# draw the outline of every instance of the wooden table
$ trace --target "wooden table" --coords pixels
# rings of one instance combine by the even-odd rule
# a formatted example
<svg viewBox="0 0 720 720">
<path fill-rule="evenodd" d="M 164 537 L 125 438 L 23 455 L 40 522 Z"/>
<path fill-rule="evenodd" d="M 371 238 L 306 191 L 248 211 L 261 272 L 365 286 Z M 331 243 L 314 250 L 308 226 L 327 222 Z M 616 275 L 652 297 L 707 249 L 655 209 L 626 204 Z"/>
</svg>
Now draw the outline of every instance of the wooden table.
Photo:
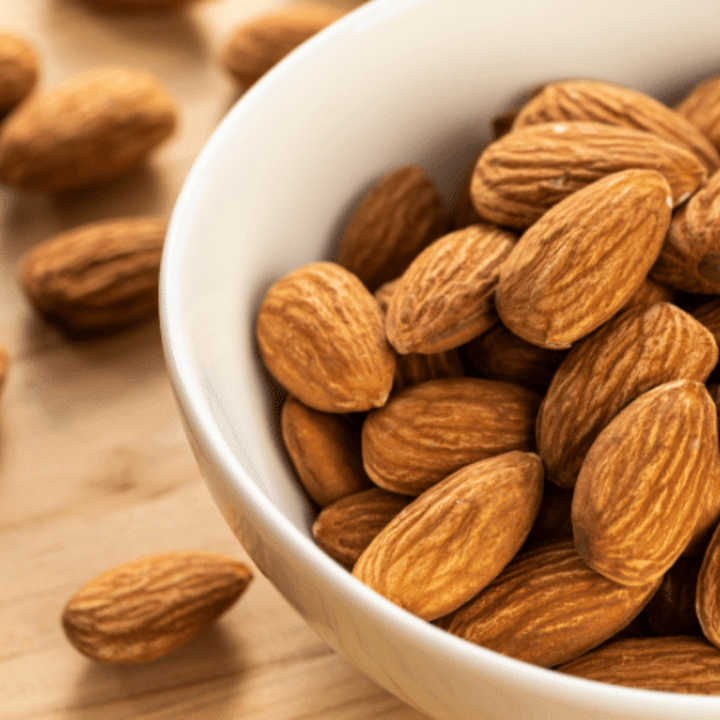
<svg viewBox="0 0 720 720">
<path fill-rule="evenodd" d="M 78 0 L 6 0 L 0 4 L 0 29 L 21 34 L 34 45 L 42 61 L 41 88 L 49 88 L 80 71 L 103 64 L 123 64 L 148 69 L 162 80 L 181 106 L 182 126 L 147 167 L 105 187 L 53 197 L 31 196 L 0 189 L 0 341 L 10 352 L 11 365 L 0 403 L 0 713 L 2 720 L 180 720 L 288 720 L 331 718 L 335 720 L 422 720 L 422 716 L 371 682 L 331 650 L 306 624 L 252 564 L 215 507 L 186 441 L 167 377 L 157 321 L 105 340 L 72 341 L 32 311 L 18 283 L 17 268 L 21 253 L 52 234 L 83 223 L 118 216 L 169 214 L 188 170 L 215 126 L 241 94 L 218 61 L 219 49 L 233 26 L 255 15 L 292 4 L 267 0 L 206 0 L 181 11 L 151 15 L 113 14 L 94 10 Z M 59 620 L 67 598 L 99 572 L 142 555 L 177 549 L 211 550 L 244 560 L 254 568 L 255 580 L 241 601 L 208 633 L 166 658 L 136 667 L 102 665 L 80 655 L 66 640 Z M 358 3 L 336 0 L 332 3 L 349 10 Z"/>
</svg>

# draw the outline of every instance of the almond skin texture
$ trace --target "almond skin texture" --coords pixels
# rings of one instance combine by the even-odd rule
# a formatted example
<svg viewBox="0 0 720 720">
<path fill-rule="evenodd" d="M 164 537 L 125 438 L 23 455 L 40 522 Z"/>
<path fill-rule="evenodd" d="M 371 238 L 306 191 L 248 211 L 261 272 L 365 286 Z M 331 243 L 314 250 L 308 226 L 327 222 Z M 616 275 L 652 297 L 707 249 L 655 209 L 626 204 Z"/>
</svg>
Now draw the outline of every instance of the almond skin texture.
<svg viewBox="0 0 720 720">
<path fill-rule="evenodd" d="M 284 443 L 300 479 L 307 492 L 320 507 L 324 507 L 346 496 L 369 488 L 370 482 L 363 467 L 360 445 L 360 434 L 349 416 L 335 413 L 325 413 L 308 407 L 290 395 L 284 404 L 281 416 L 281 426 Z"/>
<path fill-rule="evenodd" d="M 440 619 L 437 625 L 453 634 L 502 654 L 545 667 L 551 667 L 571 660 L 591 650 L 628 625 L 641 611 L 657 588 L 658 582 L 639 587 L 624 587 L 607 579 L 590 569 L 580 558 L 571 542 L 561 542 L 519 554 L 483 592 L 453 613 Z"/>
<path fill-rule="evenodd" d="M 39 75 L 39 60 L 33 47 L 24 39 L 8 33 L 0 33 L 0 114 L 12 109 L 25 99 L 36 86 Z"/>
<path fill-rule="evenodd" d="M 703 695 L 720 695 L 720 651 L 702 638 L 683 636 L 668 637 L 628 638 L 611 642 L 584 656 L 560 666 L 557 671 L 578 677 L 611 684 L 656 691 Z"/>
<path fill-rule="evenodd" d="M 75 333 L 91 333 L 108 331 L 128 326 L 157 315 L 160 262 L 167 226 L 166 218 L 122 218 L 88 224 L 62 233 L 32 248 L 24 257 L 21 264 L 21 277 L 24 288 L 33 305 L 50 320 Z"/>
<path fill-rule="evenodd" d="M 441 199 L 432 181 L 421 168 L 411 165 L 394 169 L 376 182 L 364 196 L 343 231 L 337 253 L 337 262 L 357 275 L 373 292 L 383 284 L 401 276 L 415 257 L 432 242 L 446 233 L 448 226 Z"/>
<path fill-rule="evenodd" d="M 257 317 L 256 334 L 262 358 L 271 374 L 293 395 L 309 407 L 326 412 L 354 412 L 382 406 L 390 395 L 395 371 L 395 356 L 385 338 L 383 317 L 377 302 L 356 276 L 335 263 L 317 262 L 296 269 L 270 287 L 262 301 Z"/>
<path fill-rule="evenodd" d="M 706 135 L 712 142 L 716 149 L 720 148 L 720 76 L 714 76 L 700 83 L 675 107 L 676 111 L 688 120 Z"/>
<path fill-rule="evenodd" d="M 640 286 L 658 255 L 670 222 L 672 201 L 668 184 L 659 172 L 647 170 L 628 170 L 605 177 L 574 193 L 553 207 L 525 232 L 502 267 L 496 293 L 496 306 L 502 322 L 517 335 L 538 346 L 558 349 L 566 348 L 598 327 L 624 306 Z"/>
<path fill-rule="evenodd" d="M 104 67 L 90 70 L 68 80 L 49 92 L 34 95 L 14 111 L 0 128 L 0 179 L 3 183 L 27 191 L 54 192 L 100 184 L 123 175 L 143 162 L 159 144 L 173 132 L 177 121 L 177 111 L 173 100 L 155 77 L 145 71 L 121 67 Z"/>
<path fill-rule="evenodd" d="M 716 646 L 720 648 L 720 524 L 714 532 L 704 555 L 698 578 L 696 594 L 696 610 L 703 633 L 707 639 Z"/>
<path fill-rule="evenodd" d="M 474 206 L 481 217 L 503 226 L 526 228 L 537 220 L 551 207 L 574 192 L 610 174 L 633 168 L 642 168 L 660 171 L 670 184 L 674 205 L 684 202 L 708 177 L 707 170 L 694 153 L 649 132 L 599 123 L 577 121 L 545 123 L 523 127 L 508 134 L 490 145 L 481 155 L 474 172 L 471 190 Z"/>
<path fill-rule="evenodd" d="M 312 528 L 314 538 L 319 547 L 347 569 L 351 571 L 361 554 L 394 517 L 410 503 L 411 497 L 390 492 L 380 488 L 374 487 L 343 498 L 321 510 Z"/>
<path fill-rule="evenodd" d="M 627 585 L 641 585 L 659 578 L 673 565 L 690 540 L 703 508 L 709 480 L 717 470 L 718 457 L 717 410 L 704 385 L 690 380 L 676 380 L 650 390 L 632 402 L 613 419 L 599 435 L 586 455 L 575 486 L 572 508 L 572 517 L 575 543 L 581 556 L 593 569 L 616 582 Z"/>
<path fill-rule="evenodd" d="M 647 390 L 670 381 L 684 378 L 700 382 L 705 382 L 718 360 L 717 344 L 709 331 L 687 313 L 668 303 L 657 303 L 650 306 L 631 308 L 622 312 L 573 347 L 557 371 L 543 401 L 538 419 L 537 434 L 538 451 L 544 462 L 548 479 L 562 487 L 573 487 L 586 454 L 599 434 L 619 411 Z"/>
<path fill-rule="evenodd" d="M 222 52 L 222 62 L 231 75 L 245 88 L 249 87 L 293 50 L 314 35 L 340 18 L 345 13 L 338 9 L 320 4 L 306 3 L 282 9 L 253 18 L 237 27 L 228 39 Z"/>
<path fill-rule="evenodd" d="M 234 559 L 207 552 L 190 551 L 186 552 L 171 552 L 143 557 L 106 571 L 81 588 L 68 602 L 62 615 L 62 625 L 68 638 L 75 648 L 92 659 L 108 663 L 133 664 L 148 662 L 175 650 L 209 628 L 243 593 L 252 579 L 252 573 L 246 565 Z"/>
<path fill-rule="evenodd" d="M 720 171 L 711 177 L 706 185 L 696 192 L 687 203 L 674 214 L 668 233 L 656 262 L 651 270 L 652 277 L 658 282 L 686 292 L 698 294 L 720 294 Z"/>
<path fill-rule="evenodd" d="M 679 113 L 644 93 L 620 85 L 596 80 L 577 79 L 548 84 L 521 109 L 513 125 L 514 130 L 527 125 L 560 121 L 590 121 L 632 128 L 653 133 L 696 154 L 710 173 L 720 167 L 720 157 L 709 139 L 692 123 Z"/>
<path fill-rule="evenodd" d="M 398 281 L 389 303 L 386 318 L 386 331 L 389 342 L 400 353 L 436 353 L 456 348 L 482 333 L 497 322 L 493 299 L 501 265 L 515 245 L 516 236 L 489 223 L 481 223 L 453 232 L 435 241 L 416 258 Z"/>
<path fill-rule="evenodd" d="M 532 525 L 542 498 L 543 470 L 539 456 L 529 453 L 512 452 L 477 462 L 459 470 L 430 489 L 397 515 L 363 552 L 353 570 L 354 576 L 401 607 L 430 622 L 451 612 L 472 598 L 497 576 L 522 545 Z"/>
<path fill-rule="evenodd" d="M 361 442 L 365 468 L 372 480 L 385 489 L 407 495 L 418 495 L 457 470 L 474 462 L 514 450 L 530 451 L 534 449 L 534 425 L 541 396 L 519 385 L 475 378 L 452 378 L 427 382 L 407 388 L 392 396 L 385 407 L 370 412 L 363 425 Z"/>
</svg>

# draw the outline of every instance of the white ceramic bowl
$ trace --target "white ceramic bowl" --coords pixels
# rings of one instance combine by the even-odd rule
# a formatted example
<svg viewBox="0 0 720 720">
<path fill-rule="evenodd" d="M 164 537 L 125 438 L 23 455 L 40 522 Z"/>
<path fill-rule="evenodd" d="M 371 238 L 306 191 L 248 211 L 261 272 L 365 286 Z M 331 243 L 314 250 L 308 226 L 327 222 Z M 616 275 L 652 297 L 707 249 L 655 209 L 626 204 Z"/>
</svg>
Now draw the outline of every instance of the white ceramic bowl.
<svg viewBox="0 0 720 720">
<path fill-rule="evenodd" d="M 209 486 L 225 518 L 260 569 L 329 644 L 378 683 L 427 715 L 444 720 L 641 720 L 719 720 L 720 698 L 647 692 L 584 681 L 519 662 L 458 639 L 410 615 L 363 586 L 318 549 L 311 538 L 312 512 L 280 449 L 277 418 L 280 403 L 260 365 L 252 331 L 259 300 L 271 283 L 300 264 L 331 257 L 340 229 L 361 196 L 381 174 L 403 163 L 416 162 L 430 173 L 450 205 L 458 190 L 458 179 L 489 135 L 489 119 L 529 88 L 554 78 L 584 76 L 621 82 L 667 99 L 720 68 L 720 6 L 716 0 L 605 0 L 600 4 L 563 0 L 373 0 L 311 40 L 273 70 L 241 99 L 217 130 L 191 172 L 173 214 L 162 267 L 161 294 L 162 329 L 170 373 L 190 439 Z"/>
</svg>

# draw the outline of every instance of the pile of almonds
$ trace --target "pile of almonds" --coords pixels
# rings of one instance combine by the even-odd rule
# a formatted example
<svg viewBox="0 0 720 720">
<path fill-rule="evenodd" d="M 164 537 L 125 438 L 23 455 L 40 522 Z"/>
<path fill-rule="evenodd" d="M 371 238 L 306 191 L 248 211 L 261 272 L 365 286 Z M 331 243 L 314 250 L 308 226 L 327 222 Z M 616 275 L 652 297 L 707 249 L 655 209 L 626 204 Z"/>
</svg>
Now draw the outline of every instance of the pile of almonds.
<svg viewBox="0 0 720 720">
<path fill-rule="evenodd" d="M 596 80 L 556 81 L 536 90 L 527 103 L 495 121 L 496 137 L 478 156 L 450 217 L 429 176 L 416 166 L 397 167 L 374 184 L 344 228 L 334 260 L 300 266 L 268 288 L 257 313 L 256 334 L 262 362 L 289 394 L 282 412 L 282 436 L 299 479 L 319 510 L 312 532 L 319 546 L 365 584 L 411 613 L 471 642 L 525 661 L 605 682 L 685 693 L 720 694 L 720 484 L 718 348 L 720 334 L 720 82 L 720 76 L 701 84 L 674 109 L 634 89 Z"/>
</svg>

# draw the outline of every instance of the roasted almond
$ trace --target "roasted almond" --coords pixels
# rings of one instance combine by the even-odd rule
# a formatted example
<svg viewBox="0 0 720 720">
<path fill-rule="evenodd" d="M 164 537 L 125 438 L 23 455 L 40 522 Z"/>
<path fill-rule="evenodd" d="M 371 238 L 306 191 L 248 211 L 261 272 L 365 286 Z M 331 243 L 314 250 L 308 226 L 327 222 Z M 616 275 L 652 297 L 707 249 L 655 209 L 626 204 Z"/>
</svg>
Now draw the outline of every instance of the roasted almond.
<svg viewBox="0 0 720 720">
<path fill-rule="evenodd" d="M 708 137 L 717 149 L 720 148 L 720 76 L 713 76 L 700 83 L 692 89 L 674 109 L 688 120 Z"/>
<path fill-rule="evenodd" d="M 35 87 L 39 76 L 39 59 L 36 52 L 27 40 L 10 33 L 0 33 L 0 113 L 9 111 L 15 107 L 28 96 Z"/>
<path fill-rule="evenodd" d="M 178 648 L 209 628 L 245 591 L 252 578 L 252 573 L 246 565 L 234 559 L 208 552 L 188 551 L 151 555 L 123 564 L 97 576 L 71 597 L 62 613 L 62 625 L 69 640 L 79 651 L 93 659 L 109 663 L 136 664 L 156 659 Z"/>
<path fill-rule="evenodd" d="M 574 79 L 547 84 L 520 110 L 513 125 L 514 130 L 533 124 L 563 121 L 591 121 L 632 128 L 653 133 L 696 154 L 711 173 L 720 166 L 720 157 L 709 139 L 692 123 L 679 113 L 644 93 L 621 85 L 597 80 Z"/>
<path fill-rule="evenodd" d="M 536 221 L 551 207 L 578 190 L 610 174 L 628 169 L 641 168 L 660 171 L 670 184 L 674 206 L 683 202 L 707 179 L 708 171 L 694 153 L 653 133 L 595 122 L 546 122 L 526 126 L 507 134 L 484 150 L 475 168 L 471 188 L 472 203 L 482 218 L 503 226 L 526 228 Z"/>
<path fill-rule="evenodd" d="M 128 326 L 157 314 L 160 265 L 167 226 L 166 218 L 120 218 L 88 224 L 66 231 L 35 246 L 24 257 L 21 264 L 21 279 L 25 290 L 33 305 L 48 318 L 72 332 L 100 332 Z"/>
<path fill-rule="evenodd" d="M 629 624 L 641 611 L 657 588 L 660 581 L 636 587 L 626 587 L 613 582 L 590 569 L 581 559 L 570 541 L 537 548 L 517 556 L 489 586 L 458 610 L 440 619 L 437 625 L 453 634 L 494 651 L 540 666 L 551 667 L 578 657 L 599 645 Z"/>
<path fill-rule="evenodd" d="M 704 505 L 704 497 L 713 474 L 717 472 L 718 457 L 717 410 L 704 385 L 690 380 L 675 380 L 649 390 L 628 405 L 602 430 L 586 455 L 576 482 L 572 506 L 572 515 L 575 543 L 582 558 L 596 571 L 617 582 L 628 585 L 643 585 L 661 577 L 675 562 L 691 539 Z"/>
<path fill-rule="evenodd" d="M 685 636 L 667 637 L 626 638 L 612 642 L 556 669 L 560 672 L 595 681 L 640 689 L 699 695 L 720 695 L 720 651 L 702 638 Z"/>
<path fill-rule="evenodd" d="M 698 578 L 696 592 L 696 609 L 701 628 L 706 638 L 716 646 L 720 647 L 720 525 L 717 525 L 703 558 Z"/>
<path fill-rule="evenodd" d="M 10 115 L 0 129 L 0 181 L 23 190 L 55 192 L 98 184 L 121 176 L 144 161 L 160 143 L 170 136 L 177 124 L 177 109 L 170 95 L 154 76 L 143 70 L 120 67 L 103 67 L 89 70 L 64 82 L 51 91 L 33 95 Z"/>
<path fill-rule="evenodd" d="M 316 262 L 300 267 L 274 283 L 265 294 L 257 316 L 256 331 L 261 356 L 268 369 L 278 382 L 303 403 L 317 410 L 341 413 L 366 410 L 384 405 L 390 393 L 395 372 L 395 355 L 385 339 L 383 317 L 377 302 L 358 278 L 343 267 L 331 262 Z"/>
<path fill-rule="evenodd" d="M 503 323 L 515 334 L 536 345 L 557 349 L 566 348 L 604 323 L 626 304 L 642 283 L 658 255 L 670 222 L 672 202 L 668 183 L 660 173 L 650 170 L 627 170 L 605 177 L 574 193 L 550 209 L 524 233 L 502 266 L 496 293 L 496 306 Z"/>
<path fill-rule="evenodd" d="M 354 576 L 399 606 L 426 620 L 434 620 L 456 609 L 476 595 L 495 578 L 516 553 L 528 534 L 541 502 L 543 482 L 542 464 L 538 456 L 530 453 L 511 452 L 466 466 L 429 489 L 400 512 L 374 539 L 358 560 L 353 570 Z"/>
<path fill-rule="evenodd" d="M 548 479 L 562 487 L 572 487 L 588 450 L 602 430 L 622 408 L 649 389 L 670 381 L 684 378 L 701 382 L 707 379 L 718 360 L 718 345 L 709 331 L 692 317 L 672 304 L 658 303 L 649 306 L 638 306 L 622 312 L 573 347 L 555 374 L 543 401 L 537 423 L 537 437 L 538 451 L 544 462 Z"/>
<path fill-rule="evenodd" d="M 491 224 L 481 223 L 455 231 L 435 241 L 414 260 L 398 281 L 388 304 L 385 327 L 389 342 L 400 353 L 436 353 L 456 348 L 482 333 L 497 322 L 493 299 L 502 264 L 514 246 L 516 236 Z"/>
<path fill-rule="evenodd" d="M 310 408 L 290 395 L 286 400 L 281 415 L 281 428 L 284 442 L 300 480 L 310 496 L 320 507 L 324 507 L 346 496 L 369 488 L 371 483 L 364 470 L 360 446 L 360 433 L 351 417 L 338 413 L 327 413 Z"/>
<path fill-rule="evenodd" d="M 440 196 L 429 176 L 418 166 L 406 165 L 391 171 L 378 180 L 366 193 L 343 230 L 337 253 L 337 263 L 355 273 L 373 292 L 383 284 L 400 276 L 419 253 L 432 242 L 447 232 L 448 223 Z"/>
<path fill-rule="evenodd" d="M 477 378 L 451 378 L 432 381 L 409 387 L 392 396 L 386 405 L 369 413 L 362 427 L 362 451 L 365 468 L 372 480 L 385 489 L 409 495 L 418 495 L 457 470 L 474 462 L 514 450 L 532 451 L 534 447 L 534 427 L 540 396 L 518 385 Z"/>
</svg>

